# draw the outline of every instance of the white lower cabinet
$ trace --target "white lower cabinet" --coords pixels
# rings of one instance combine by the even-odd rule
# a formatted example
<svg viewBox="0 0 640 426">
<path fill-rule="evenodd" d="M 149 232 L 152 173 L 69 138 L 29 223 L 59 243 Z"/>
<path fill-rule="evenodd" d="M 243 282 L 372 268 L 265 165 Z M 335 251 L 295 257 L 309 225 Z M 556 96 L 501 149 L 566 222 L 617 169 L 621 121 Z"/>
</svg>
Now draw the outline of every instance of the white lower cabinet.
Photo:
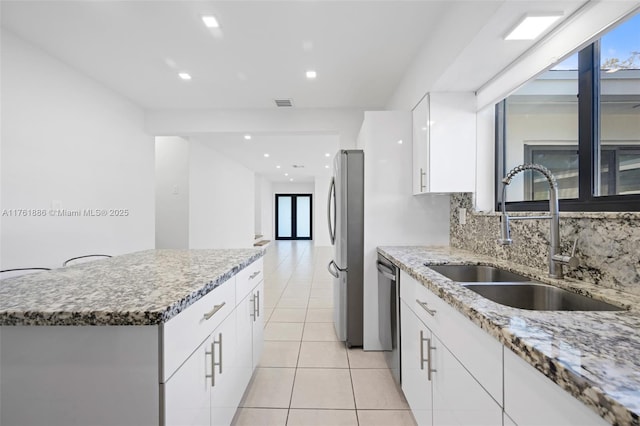
<svg viewBox="0 0 640 426">
<path fill-rule="evenodd" d="M 164 383 L 164 426 L 223 426 L 230 425 L 246 388 L 252 376 L 254 368 L 262 351 L 264 322 L 262 317 L 263 307 L 262 295 L 264 284 L 261 278 L 262 264 L 261 259 L 258 264 L 253 264 L 235 278 L 235 289 L 228 288 L 216 299 L 210 299 L 208 317 L 200 320 L 205 323 L 217 324 L 208 336 Z M 230 300 L 232 310 L 224 310 Z M 190 329 L 185 329 L 181 331 L 188 334 Z M 222 285 L 233 285 L 231 281 Z"/>
<path fill-rule="evenodd" d="M 426 367 L 425 356 L 425 339 L 431 339 L 431 332 L 410 309 L 406 303 L 402 300 L 401 305 L 401 357 L 402 379 L 402 389 L 418 425 L 433 425 L 432 386 Z"/>
<path fill-rule="evenodd" d="M 502 424 L 502 408 L 454 356 L 443 343 L 419 318 L 403 300 L 401 307 L 401 337 L 402 388 L 416 420 L 419 425 L 497 425 Z"/>
<path fill-rule="evenodd" d="M 434 335 L 431 342 L 432 346 L 431 352 L 433 373 L 433 425 L 453 425 L 457 426 L 480 425 L 494 426 L 500 424 L 502 419 L 502 408 L 444 345 L 440 339 Z"/>
<path fill-rule="evenodd" d="M 587 406 L 564 390 L 510 350 L 505 350 L 504 357 L 505 400 L 504 404 L 505 414 L 512 419 L 514 423 L 520 426 L 538 425 L 553 426 L 570 426 L 609 425 L 606 421 Z"/>
</svg>

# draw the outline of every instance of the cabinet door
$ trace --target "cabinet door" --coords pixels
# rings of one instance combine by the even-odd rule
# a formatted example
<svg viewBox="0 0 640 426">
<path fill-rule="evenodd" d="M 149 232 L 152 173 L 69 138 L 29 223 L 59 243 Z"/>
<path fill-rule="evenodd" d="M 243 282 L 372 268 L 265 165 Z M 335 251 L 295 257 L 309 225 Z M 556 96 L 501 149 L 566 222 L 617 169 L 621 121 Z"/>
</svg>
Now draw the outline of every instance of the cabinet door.
<svg viewBox="0 0 640 426">
<path fill-rule="evenodd" d="M 169 379 L 164 385 L 165 426 L 201 426 L 210 424 L 210 395 L 212 386 L 210 378 L 211 370 L 211 349 L 212 339 L 206 339 L 187 360 Z"/>
<path fill-rule="evenodd" d="M 432 384 L 429 379 L 427 358 L 428 354 L 428 341 L 431 337 L 431 332 L 417 317 L 402 300 L 401 305 L 401 357 L 402 379 L 402 389 L 418 425 L 433 425 L 432 410 Z"/>
<path fill-rule="evenodd" d="M 260 360 L 264 345 L 264 299 L 264 281 L 262 281 L 253 289 L 253 295 L 255 306 L 255 314 L 253 318 L 253 343 L 252 347 L 253 357 L 252 356 L 253 362 L 252 367 L 256 368 Z"/>
<path fill-rule="evenodd" d="M 242 367 L 238 358 L 236 332 L 236 315 L 230 315 L 212 334 L 214 346 L 214 359 L 213 386 L 211 392 L 211 425 L 221 426 L 230 425 L 246 385 L 238 380 L 241 375 Z"/>
<path fill-rule="evenodd" d="M 465 426 L 470 424 L 491 426 L 502 424 L 502 409 L 499 405 L 442 343 L 433 333 L 431 356 L 433 357 L 432 366 L 436 370 L 432 373 L 433 381 L 433 424 L 438 425 Z"/>
<path fill-rule="evenodd" d="M 604 425 L 608 424 L 605 420 L 580 401 L 567 392 L 506 347 L 504 353 L 505 411 L 519 426 L 538 425 L 558 426 L 583 425 Z"/>
<path fill-rule="evenodd" d="M 236 338 L 236 369 L 238 382 L 244 387 L 248 384 L 253 372 L 252 347 L 253 343 L 254 305 L 254 299 L 251 291 L 241 300 L 236 309 L 236 319 L 237 323 Z"/>
<path fill-rule="evenodd" d="M 419 194 L 428 192 L 429 188 L 428 176 L 429 152 L 429 95 L 427 94 L 414 109 L 412 113 L 413 121 L 413 194 Z"/>
</svg>

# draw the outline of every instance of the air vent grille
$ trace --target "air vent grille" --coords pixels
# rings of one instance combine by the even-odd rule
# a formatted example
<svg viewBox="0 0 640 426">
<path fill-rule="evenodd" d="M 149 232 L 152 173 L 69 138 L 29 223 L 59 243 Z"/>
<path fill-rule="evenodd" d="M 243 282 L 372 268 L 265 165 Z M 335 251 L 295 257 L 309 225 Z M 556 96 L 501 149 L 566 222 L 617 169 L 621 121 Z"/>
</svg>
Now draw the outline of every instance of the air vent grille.
<svg viewBox="0 0 640 426">
<path fill-rule="evenodd" d="M 293 105 L 292 100 L 290 99 L 276 99 L 274 100 L 277 107 L 292 107 Z"/>
<path fill-rule="evenodd" d="M 293 164 L 292 167 L 292 168 L 296 168 L 296 169 L 300 168 L 304 168 L 306 166 L 302 165 Z"/>
</svg>

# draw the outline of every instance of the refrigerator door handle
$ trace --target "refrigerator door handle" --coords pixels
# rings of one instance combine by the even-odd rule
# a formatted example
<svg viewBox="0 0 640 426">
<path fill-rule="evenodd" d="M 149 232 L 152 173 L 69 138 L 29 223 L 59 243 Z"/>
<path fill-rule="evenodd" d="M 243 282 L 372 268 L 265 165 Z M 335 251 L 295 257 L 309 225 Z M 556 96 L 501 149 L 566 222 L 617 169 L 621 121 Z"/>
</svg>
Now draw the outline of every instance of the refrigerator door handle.
<svg viewBox="0 0 640 426">
<path fill-rule="evenodd" d="M 332 177 L 330 186 L 329 190 L 327 206 L 327 213 L 329 233 L 331 244 L 334 245 L 335 243 L 335 238 L 336 210 L 336 206 L 335 201 L 336 203 L 335 184 L 335 177 Z M 334 207 L 333 214 L 333 219 L 331 213 L 331 209 L 332 199 Z"/>
<path fill-rule="evenodd" d="M 339 272 L 345 272 L 349 269 L 347 268 L 343 268 L 345 269 L 340 268 L 335 262 L 334 260 L 331 260 L 328 265 L 327 268 L 330 274 L 336 278 L 339 278 Z"/>
</svg>

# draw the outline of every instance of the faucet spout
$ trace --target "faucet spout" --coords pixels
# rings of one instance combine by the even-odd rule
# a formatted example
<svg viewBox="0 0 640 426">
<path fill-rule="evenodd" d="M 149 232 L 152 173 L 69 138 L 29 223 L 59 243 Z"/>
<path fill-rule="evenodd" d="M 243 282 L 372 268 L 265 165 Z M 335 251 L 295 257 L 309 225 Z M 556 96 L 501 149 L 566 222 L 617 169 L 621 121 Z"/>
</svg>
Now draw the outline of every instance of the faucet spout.
<svg viewBox="0 0 640 426">
<path fill-rule="evenodd" d="M 514 176 L 526 170 L 532 170 L 541 173 L 546 179 L 549 185 L 550 236 L 549 259 L 549 276 L 556 278 L 563 278 L 562 264 L 567 263 L 557 259 L 562 258 L 560 251 L 559 212 L 558 189 L 557 180 L 547 168 L 538 164 L 524 164 L 515 167 L 502 179 L 503 187 L 502 195 L 501 230 L 501 237 L 498 241 L 500 244 L 507 245 L 511 244 L 509 220 L 505 205 L 506 197 L 506 188 L 511 182 Z"/>
</svg>

